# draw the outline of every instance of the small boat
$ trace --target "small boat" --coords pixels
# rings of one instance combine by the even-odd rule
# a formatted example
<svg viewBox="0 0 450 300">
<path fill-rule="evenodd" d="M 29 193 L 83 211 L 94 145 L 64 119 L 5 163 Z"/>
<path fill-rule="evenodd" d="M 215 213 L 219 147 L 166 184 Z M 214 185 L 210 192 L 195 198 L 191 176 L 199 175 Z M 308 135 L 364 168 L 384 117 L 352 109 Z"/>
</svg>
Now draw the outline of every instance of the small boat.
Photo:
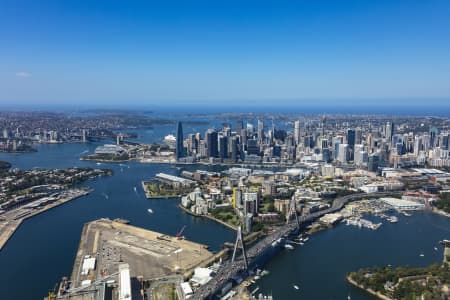
<svg viewBox="0 0 450 300">
<path fill-rule="evenodd" d="M 351 296 L 349 294 L 347 298 L 349 300 L 351 300 Z"/>
<path fill-rule="evenodd" d="M 154 211 L 150 208 L 146 210 L 148 211 L 148 212 L 152 214 L 153 212 Z"/>
<path fill-rule="evenodd" d="M 101 163 L 99 162 L 97 162 L 96 165 L 101 165 Z"/>
<path fill-rule="evenodd" d="M 135 193 L 136 191 L 137 193 L 137 188 L 136 187 L 133 188 Z"/>
<path fill-rule="evenodd" d="M 299 290 L 299 287 L 297 285 L 293 285 L 293 287 L 297 290 Z"/>
<path fill-rule="evenodd" d="M 423 257 L 424 257 L 424 254 L 422 253 L 418 256 Z"/>
<path fill-rule="evenodd" d="M 289 250 L 293 250 L 295 248 L 293 246 L 289 244 L 285 244 L 284 247 Z"/>
<path fill-rule="evenodd" d="M 433 250 L 438 251 L 438 248 L 436 247 L 433 248 L 435 249 Z"/>
</svg>

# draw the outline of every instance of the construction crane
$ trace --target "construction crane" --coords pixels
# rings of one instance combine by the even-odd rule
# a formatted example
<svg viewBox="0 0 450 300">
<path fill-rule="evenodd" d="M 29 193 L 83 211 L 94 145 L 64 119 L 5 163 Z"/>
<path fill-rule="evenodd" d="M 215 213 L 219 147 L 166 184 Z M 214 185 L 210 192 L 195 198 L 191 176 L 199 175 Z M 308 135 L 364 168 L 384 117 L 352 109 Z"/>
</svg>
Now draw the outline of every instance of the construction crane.
<svg viewBox="0 0 450 300">
<path fill-rule="evenodd" d="M 184 238 L 183 237 L 182 235 L 186 227 L 186 225 L 184 225 L 180 230 L 180 231 L 176 233 L 176 236 L 179 240 Z"/>
</svg>

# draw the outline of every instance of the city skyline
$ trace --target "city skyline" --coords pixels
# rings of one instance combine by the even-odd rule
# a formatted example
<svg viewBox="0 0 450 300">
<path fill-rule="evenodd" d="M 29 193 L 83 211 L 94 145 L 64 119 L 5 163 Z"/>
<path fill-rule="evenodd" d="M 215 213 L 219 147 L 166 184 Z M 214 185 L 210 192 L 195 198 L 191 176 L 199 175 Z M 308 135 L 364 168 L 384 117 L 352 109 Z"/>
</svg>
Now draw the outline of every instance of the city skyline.
<svg viewBox="0 0 450 300">
<path fill-rule="evenodd" d="M 161 4 L 138 2 L 101 2 L 76 4 L 57 1 L 35 2 L 26 0 L 0 4 L 0 34 L 3 46 L 0 50 L 0 107 L 53 106 L 118 106 L 129 105 L 138 107 L 157 105 L 162 102 L 172 105 L 218 106 L 225 102 L 237 106 L 244 102 L 266 106 L 275 103 L 288 106 L 317 105 L 326 107 L 334 104 L 368 106 L 376 104 L 417 106 L 426 105 L 446 106 L 450 97 L 450 64 L 449 22 L 450 4 L 443 1 L 378 1 L 374 3 L 324 1 L 292 3 L 246 2 L 209 3 L 198 2 L 187 5 L 179 2 Z"/>
</svg>

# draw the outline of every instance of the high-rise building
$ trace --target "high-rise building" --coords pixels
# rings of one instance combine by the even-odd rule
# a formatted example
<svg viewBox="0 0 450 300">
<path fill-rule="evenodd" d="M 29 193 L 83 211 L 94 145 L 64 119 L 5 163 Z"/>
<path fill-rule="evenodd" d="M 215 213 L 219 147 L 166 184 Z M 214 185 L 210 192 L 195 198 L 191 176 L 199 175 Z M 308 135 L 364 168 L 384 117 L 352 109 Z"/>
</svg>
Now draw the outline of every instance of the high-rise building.
<svg viewBox="0 0 450 300">
<path fill-rule="evenodd" d="M 258 121 L 258 129 L 257 127 L 258 133 L 257 131 L 258 139 L 258 143 L 261 145 L 263 143 L 264 139 L 264 125 L 263 121 L 259 120 Z"/>
<path fill-rule="evenodd" d="M 229 156 L 233 162 L 236 162 L 238 157 L 238 138 L 235 136 L 233 136 L 228 144 L 229 148 Z"/>
<path fill-rule="evenodd" d="M 321 131 L 321 135 L 324 136 L 325 136 L 325 132 L 326 120 L 326 116 L 324 115 L 322 115 L 322 122 L 321 127 L 322 125 Z"/>
<path fill-rule="evenodd" d="M 294 138 L 295 144 L 296 146 L 300 145 L 301 141 L 301 134 L 300 121 L 295 121 L 294 124 Z"/>
<path fill-rule="evenodd" d="M 182 123 L 180 122 L 178 122 L 177 130 L 176 145 L 176 156 L 177 160 L 183 157 L 184 157 L 184 150 L 183 141 L 184 139 L 183 134 Z"/>
<path fill-rule="evenodd" d="M 349 155 L 348 159 L 351 160 L 353 160 L 354 159 L 355 141 L 356 134 L 354 129 L 348 129 L 347 132 L 347 142 L 349 150 Z"/>
<path fill-rule="evenodd" d="M 219 146 L 219 156 L 221 159 L 225 159 L 228 158 L 228 138 L 227 136 L 223 136 L 221 135 L 218 140 Z"/>
<path fill-rule="evenodd" d="M 242 119 L 238 119 L 236 125 L 236 132 L 239 136 L 241 133 L 242 129 L 244 129 L 243 125 L 243 121 Z"/>
<path fill-rule="evenodd" d="M 392 143 L 392 139 L 394 135 L 394 123 L 390 122 L 387 122 L 386 124 L 385 131 L 385 135 L 386 139 L 389 144 Z"/>
<path fill-rule="evenodd" d="M 379 164 L 379 156 L 375 153 L 368 157 L 368 171 L 373 172 L 377 172 Z"/>
<path fill-rule="evenodd" d="M 339 144 L 338 160 L 343 163 L 347 163 L 347 162 L 349 159 L 349 145 L 347 144 Z"/>
<path fill-rule="evenodd" d="M 215 157 L 215 158 L 219 157 L 218 144 L 218 135 L 217 131 L 213 129 L 210 129 L 206 131 L 205 136 L 207 151 L 207 157 Z"/>
</svg>

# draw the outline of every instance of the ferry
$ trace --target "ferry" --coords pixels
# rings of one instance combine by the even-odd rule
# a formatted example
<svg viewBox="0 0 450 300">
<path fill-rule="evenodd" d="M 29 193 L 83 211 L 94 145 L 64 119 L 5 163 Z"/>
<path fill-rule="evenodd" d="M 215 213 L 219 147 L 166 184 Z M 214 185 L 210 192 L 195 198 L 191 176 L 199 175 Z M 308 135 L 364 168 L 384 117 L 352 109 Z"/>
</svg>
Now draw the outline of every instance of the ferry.
<svg viewBox="0 0 450 300">
<path fill-rule="evenodd" d="M 152 214 L 153 212 L 154 211 L 150 208 L 146 210 L 148 211 L 148 212 Z"/>
</svg>

